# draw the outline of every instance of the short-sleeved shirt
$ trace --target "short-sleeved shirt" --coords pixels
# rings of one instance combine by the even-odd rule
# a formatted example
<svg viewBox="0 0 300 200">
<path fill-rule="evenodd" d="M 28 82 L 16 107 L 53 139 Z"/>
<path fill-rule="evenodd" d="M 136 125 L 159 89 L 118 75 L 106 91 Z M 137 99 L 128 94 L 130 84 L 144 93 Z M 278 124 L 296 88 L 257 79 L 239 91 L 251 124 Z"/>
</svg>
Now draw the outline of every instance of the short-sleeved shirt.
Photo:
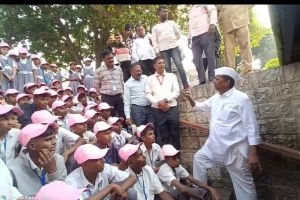
<svg viewBox="0 0 300 200">
<path fill-rule="evenodd" d="M 179 181 L 181 177 L 182 178 L 186 178 L 190 175 L 189 174 L 185 168 L 180 164 L 179 167 L 175 168 L 175 171 L 166 163 L 162 165 L 157 173 L 157 175 L 163 186 L 166 191 L 169 192 L 176 189 L 175 186 L 171 187 L 171 182 L 176 179 Z"/>
<path fill-rule="evenodd" d="M 130 167 L 127 169 L 125 170 L 132 175 L 138 176 L 137 177 L 137 181 L 133 187 L 137 192 L 137 199 L 142 200 L 154 200 L 154 196 L 155 194 L 159 194 L 164 191 L 164 189 L 156 174 L 155 174 L 153 170 L 150 166 L 147 165 L 142 168 L 142 172 L 140 174 L 136 174 L 132 171 Z M 146 195 L 147 197 L 144 196 Z"/>
<path fill-rule="evenodd" d="M 112 132 L 112 136 L 113 144 L 114 142 L 116 146 L 120 146 L 121 147 L 126 144 L 126 143 L 132 136 L 131 134 L 124 130 L 122 130 L 120 134 L 116 133 L 117 132 Z"/>
<path fill-rule="evenodd" d="M 2 157 L 3 162 L 6 164 L 10 163 L 15 157 L 16 155 L 16 150 L 20 145 L 19 141 L 18 143 L 18 138 L 20 131 L 19 129 L 12 128 L 5 136 L 3 140 L 1 141 L 0 139 L 0 160 Z"/>
<path fill-rule="evenodd" d="M 152 145 L 152 149 L 149 151 L 147 150 L 145 145 L 143 143 L 140 147 L 146 159 L 146 164 L 151 167 L 156 167 L 156 163 L 159 161 L 165 160 L 164 159 L 164 158 L 161 147 L 156 143 L 153 143 Z"/>
<path fill-rule="evenodd" d="M 95 183 L 95 185 L 91 184 L 86 178 L 83 171 L 82 167 L 77 168 L 66 177 L 65 182 L 79 189 L 82 188 L 88 188 L 88 190 L 84 192 L 83 193 L 82 195 L 84 199 L 86 199 L 90 196 L 105 188 L 105 187 L 111 183 L 114 183 L 122 181 L 129 177 L 129 173 L 120 170 L 116 167 L 108 164 L 104 164 L 104 169 L 102 172 L 98 173 Z M 110 195 L 109 195 L 104 198 L 104 200 L 109 199 Z"/>
<path fill-rule="evenodd" d="M 79 137 L 79 136 L 64 128 L 60 127 L 59 127 L 57 136 L 56 153 L 61 154 L 63 154 L 65 148 L 74 144 L 75 144 Z"/>
</svg>

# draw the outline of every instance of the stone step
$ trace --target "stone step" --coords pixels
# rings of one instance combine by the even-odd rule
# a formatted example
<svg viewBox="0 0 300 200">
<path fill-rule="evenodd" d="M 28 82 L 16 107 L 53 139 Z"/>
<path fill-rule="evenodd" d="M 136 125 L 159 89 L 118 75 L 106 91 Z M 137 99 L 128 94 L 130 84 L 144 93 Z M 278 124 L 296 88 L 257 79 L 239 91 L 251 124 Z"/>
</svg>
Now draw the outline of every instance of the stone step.
<svg viewBox="0 0 300 200">
<path fill-rule="evenodd" d="M 235 197 L 234 199 L 231 191 L 232 190 L 225 188 L 216 188 L 219 192 L 221 196 L 221 200 L 235 200 Z"/>
</svg>

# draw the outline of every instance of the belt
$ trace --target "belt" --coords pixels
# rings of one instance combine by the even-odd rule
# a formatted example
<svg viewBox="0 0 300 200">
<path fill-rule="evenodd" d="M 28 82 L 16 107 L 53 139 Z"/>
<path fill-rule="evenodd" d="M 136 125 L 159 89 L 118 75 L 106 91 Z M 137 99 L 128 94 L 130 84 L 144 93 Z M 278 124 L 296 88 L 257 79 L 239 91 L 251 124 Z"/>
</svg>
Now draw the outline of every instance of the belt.
<svg viewBox="0 0 300 200">
<path fill-rule="evenodd" d="M 90 75 L 86 75 L 85 78 L 92 78 L 94 77 Z"/>
<path fill-rule="evenodd" d="M 142 106 L 134 104 L 132 104 L 132 106 L 145 107 L 151 107 L 151 105 Z"/>
<path fill-rule="evenodd" d="M 32 74 L 32 72 L 28 71 L 19 71 L 18 73 L 27 75 L 28 74 Z"/>
<path fill-rule="evenodd" d="M 109 95 L 107 94 L 101 93 L 101 95 L 113 97 L 120 96 L 121 94 L 121 93 L 113 95 Z"/>
</svg>

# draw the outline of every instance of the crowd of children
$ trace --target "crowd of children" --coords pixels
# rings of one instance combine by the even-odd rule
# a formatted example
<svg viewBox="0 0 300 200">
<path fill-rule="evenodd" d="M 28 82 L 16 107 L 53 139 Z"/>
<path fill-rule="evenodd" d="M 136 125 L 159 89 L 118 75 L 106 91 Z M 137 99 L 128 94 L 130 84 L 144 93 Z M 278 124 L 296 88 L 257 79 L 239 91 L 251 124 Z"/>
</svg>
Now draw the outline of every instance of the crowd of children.
<svg viewBox="0 0 300 200">
<path fill-rule="evenodd" d="M 213 188 L 194 179 L 180 164 L 180 156 L 181 152 L 170 145 L 159 146 L 155 141 L 154 127 L 151 123 L 137 127 L 136 132 L 131 132 L 122 127 L 125 119 L 111 116 L 114 108 L 103 102 L 99 101 L 97 92 L 92 88 L 88 89 L 78 83 L 76 87 L 76 96 L 71 88 L 61 89 L 61 81 L 55 79 L 51 85 L 28 82 L 22 88 L 23 94 L 15 89 L 8 89 L 5 93 L 1 92 L 0 119 L 0 166 L 1 174 L 0 185 L 5 184 L 5 190 L 0 189 L 0 198 L 13 199 L 29 198 L 54 200 L 65 199 L 73 200 L 82 199 L 142 199 L 146 200 L 161 199 L 220 199 L 218 192 Z M 181 181 L 186 178 L 186 182 Z"/>
</svg>

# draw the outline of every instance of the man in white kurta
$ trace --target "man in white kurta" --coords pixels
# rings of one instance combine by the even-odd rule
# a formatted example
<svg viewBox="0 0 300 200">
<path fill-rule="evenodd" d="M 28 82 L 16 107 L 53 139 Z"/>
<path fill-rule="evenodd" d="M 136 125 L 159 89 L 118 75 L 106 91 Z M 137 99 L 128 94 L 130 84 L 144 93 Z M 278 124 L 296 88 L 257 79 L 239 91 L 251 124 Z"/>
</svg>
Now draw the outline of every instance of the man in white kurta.
<svg viewBox="0 0 300 200">
<path fill-rule="evenodd" d="M 235 89 L 234 85 L 240 78 L 238 74 L 234 69 L 227 67 L 222 67 L 215 70 L 215 76 L 214 83 L 215 89 L 219 92 L 204 102 L 196 102 L 191 98 L 190 94 L 185 94 L 193 109 L 203 111 L 207 113 L 211 113 L 209 137 L 204 145 L 194 156 L 193 169 L 194 177 L 200 181 L 207 182 L 207 169 L 212 167 L 213 163 L 224 165 L 229 173 L 232 180 L 237 200 L 256 200 L 257 196 L 255 187 L 250 169 L 261 168 L 255 147 L 261 143 L 261 139 L 259 133 L 259 129 L 253 106 L 248 95 Z"/>
</svg>

